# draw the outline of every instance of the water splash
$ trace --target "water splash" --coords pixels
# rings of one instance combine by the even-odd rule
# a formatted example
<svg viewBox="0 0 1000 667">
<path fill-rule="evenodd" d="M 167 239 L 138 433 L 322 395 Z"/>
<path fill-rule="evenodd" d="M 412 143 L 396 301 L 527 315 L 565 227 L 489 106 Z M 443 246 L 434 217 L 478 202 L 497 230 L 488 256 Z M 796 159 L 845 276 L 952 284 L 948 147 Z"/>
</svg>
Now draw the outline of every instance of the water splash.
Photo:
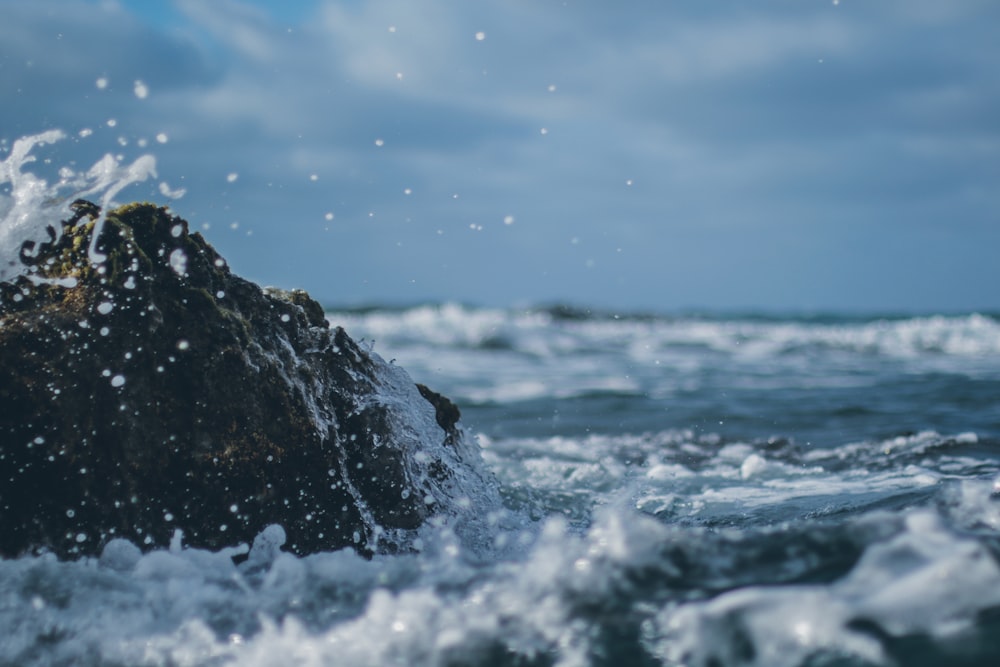
<svg viewBox="0 0 1000 667">
<path fill-rule="evenodd" d="M 50 242 L 49 228 L 57 235 L 62 231 L 59 222 L 69 215 L 68 205 L 78 197 L 98 198 L 102 210 L 106 210 L 119 192 L 128 186 L 156 176 L 156 162 L 152 155 L 142 155 L 130 163 L 123 163 L 120 158 L 107 153 L 85 172 L 63 167 L 58 170 L 59 180 L 51 184 L 45 179 L 24 168 L 38 159 L 33 153 L 36 148 L 55 143 L 66 138 L 64 131 L 55 129 L 17 139 L 7 157 L 0 161 L 0 186 L 9 191 L 0 193 L 0 281 L 10 280 L 27 270 L 18 256 L 24 241 Z M 96 222 L 88 253 L 91 262 L 99 263 L 107 259 L 95 247 L 104 223 L 103 212 Z"/>
</svg>

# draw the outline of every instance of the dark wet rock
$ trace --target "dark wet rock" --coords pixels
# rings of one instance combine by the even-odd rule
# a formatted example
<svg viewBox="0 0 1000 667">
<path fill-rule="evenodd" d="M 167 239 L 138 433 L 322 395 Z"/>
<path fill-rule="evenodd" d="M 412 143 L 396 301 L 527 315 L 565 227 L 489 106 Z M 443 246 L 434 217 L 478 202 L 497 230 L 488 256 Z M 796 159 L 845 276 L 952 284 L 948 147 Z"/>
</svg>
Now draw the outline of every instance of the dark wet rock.
<svg viewBox="0 0 1000 667">
<path fill-rule="evenodd" d="M 0 287 L 0 554 L 7 556 L 48 549 L 62 556 L 98 553 L 111 538 L 125 538 L 144 548 L 167 545 L 180 528 L 186 545 L 215 549 L 251 540 L 270 523 L 284 526 L 288 548 L 299 554 L 353 545 L 364 553 L 405 549 L 413 532 L 431 516 L 465 507 L 474 484 L 488 484 L 479 473 L 478 454 L 457 429 L 458 409 L 448 399 L 422 386 L 327 322 L 322 307 L 302 291 L 265 290 L 231 273 L 225 261 L 187 222 L 154 205 L 132 204 L 110 212 L 103 222 L 94 206 L 80 203 L 60 233 L 41 245 L 26 244 L 20 252 L 28 273 Z M 89 249 L 95 228 L 100 229 L 96 248 Z"/>
</svg>

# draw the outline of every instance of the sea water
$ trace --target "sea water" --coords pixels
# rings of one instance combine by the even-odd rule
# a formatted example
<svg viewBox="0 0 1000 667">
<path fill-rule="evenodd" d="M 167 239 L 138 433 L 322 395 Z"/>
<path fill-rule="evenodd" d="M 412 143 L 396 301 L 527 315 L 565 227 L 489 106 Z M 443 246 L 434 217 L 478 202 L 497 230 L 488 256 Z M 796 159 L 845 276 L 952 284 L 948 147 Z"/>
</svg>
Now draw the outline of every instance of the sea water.
<svg viewBox="0 0 1000 667">
<path fill-rule="evenodd" d="M 502 665 L 571 667 L 590 665 L 790 665 L 994 665 L 1000 658 L 1000 320 L 989 314 L 831 316 L 633 313 L 562 306 L 494 309 L 446 303 L 403 308 L 331 309 L 327 319 L 459 405 L 467 435 L 480 445 L 485 472 L 496 477 L 502 497 L 488 517 L 486 543 L 470 544 L 453 524 L 436 520 L 425 527 L 414 552 L 363 559 L 350 549 L 298 558 L 281 550 L 281 528 L 269 528 L 253 543 L 215 552 L 187 548 L 180 533 L 170 548 L 144 553 L 126 541 L 111 542 L 99 557 L 64 562 L 47 555 L 0 560 L 0 665 L 276 665 Z M 2 202 L 5 225 L 28 225 L 45 199 Z M 88 181 L 122 168 L 108 164 Z"/>
</svg>

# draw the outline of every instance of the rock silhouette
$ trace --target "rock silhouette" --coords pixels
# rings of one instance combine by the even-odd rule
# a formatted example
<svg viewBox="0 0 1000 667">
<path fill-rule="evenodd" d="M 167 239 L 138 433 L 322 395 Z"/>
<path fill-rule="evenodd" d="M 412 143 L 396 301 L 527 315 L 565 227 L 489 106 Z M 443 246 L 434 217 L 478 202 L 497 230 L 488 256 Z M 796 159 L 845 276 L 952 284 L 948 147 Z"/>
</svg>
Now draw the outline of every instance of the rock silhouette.
<svg viewBox="0 0 1000 667">
<path fill-rule="evenodd" d="M 179 528 L 187 545 L 213 549 L 250 541 L 270 523 L 284 526 L 288 549 L 299 554 L 351 546 L 363 553 L 406 549 L 413 534 L 431 515 L 461 511 L 474 484 L 490 484 L 479 471 L 479 455 L 457 428 L 458 410 L 447 398 L 411 381 L 406 373 L 351 339 L 342 328 L 330 328 L 321 306 L 302 291 L 266 290 L 233 274 L 222 257 L 182 219 L 152 204 L 131 204 L 109 212 L 104 219 L 95 205 L 80 201 L 58 235 L 52 228 L 49 242 L 20 248 L 26 273 L 0 285 L 0 552 L 5 557 L 48 550 L 62 557 L 96 554 L 112 538 L 125 538 L 144 548 L 167 546 Z"/>
</svg>

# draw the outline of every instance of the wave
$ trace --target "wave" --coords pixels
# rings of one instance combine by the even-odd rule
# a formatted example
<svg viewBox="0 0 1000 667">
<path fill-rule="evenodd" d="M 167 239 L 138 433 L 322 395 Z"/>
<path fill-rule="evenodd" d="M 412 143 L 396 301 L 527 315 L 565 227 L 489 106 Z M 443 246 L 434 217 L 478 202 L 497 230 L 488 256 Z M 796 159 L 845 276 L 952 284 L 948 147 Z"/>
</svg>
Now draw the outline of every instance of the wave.
<svg viewBox="0 0 1000 667">
<path fill-rule="evenodd" d="M 410 344 L 434 347 L 510 350 L 541 357 L 571 352 L 606 351 L 628 342 L 628 351 L 641 358 L 665 349 L 699 349 L 740 357 L 772 357 L 824 351 L 837 351 L 898 358 L 932 355 L 964 357 L 1000 356 L 1000 317 L 982 313 L 862 318 L 858 316 L 779 316 L 616 315 L 566 307 L 521 308 L 515 309 L 483 308 L 451 303 L 388 309 L 371 307 L 328 311 L 329 320 L 364 336 L 397 344 Z"/>
<path fill-rule="evenodd" d="M 428 537 L 426 551 L 364 560 L 349 549 L 299 557 L 269 549 L 262 538 L 242 564 L 234 564 L 230 553 L 185 549 L 181 543 L 145 554 L 123 540 L 110 545 L 99 559 L 65 562 L 43 556 L 0 562 L 0 623 L 5 628 L 0 663 L 25 665 L 316 665 L 585 665 L 648 664 L 799 666 L 821 664 L 992 664 L 999 651 L 995 610 L 1000 607 L 1000 570 L 993 541 L 965 527 L 961 516 L 999 516 L 989 482 L 966 481 L 957 486 L 947 507 L 918 507 L 896 512 L 875 512 L 828 525 L 801 523 L 740 531 L 663 524 L 622 507 L 603 507 L 588 527 L 578 530 L 557 516 L 528 529 L 496 529 L 495 540 L 513 547 L 489 565 L 467 557 L 462 545 L 444 531 Z"/>
<path fill-rule="evenodd" d="M 572 436 L 493 438 L 481 435 L 485 458 L 516 506 L 544 508 L 544 513 L 576 517 L 585 525 L 596 507 L 620 504 L 625 497 L 634 508 L 668 523 L 707 526 L 759 526 L 806 519 L 838 518 L 875 508 L 903 507 L 934 497 L 948 481 L 966 478 L 994 478 L 1000 475 L 1000 461 L 995 452 L 996 441 L 970 433 L 947 436 L 930 431 L 818 448 L 782 438 L 738 439 L 683 428 L 649 433 Z"/>
</svg>

